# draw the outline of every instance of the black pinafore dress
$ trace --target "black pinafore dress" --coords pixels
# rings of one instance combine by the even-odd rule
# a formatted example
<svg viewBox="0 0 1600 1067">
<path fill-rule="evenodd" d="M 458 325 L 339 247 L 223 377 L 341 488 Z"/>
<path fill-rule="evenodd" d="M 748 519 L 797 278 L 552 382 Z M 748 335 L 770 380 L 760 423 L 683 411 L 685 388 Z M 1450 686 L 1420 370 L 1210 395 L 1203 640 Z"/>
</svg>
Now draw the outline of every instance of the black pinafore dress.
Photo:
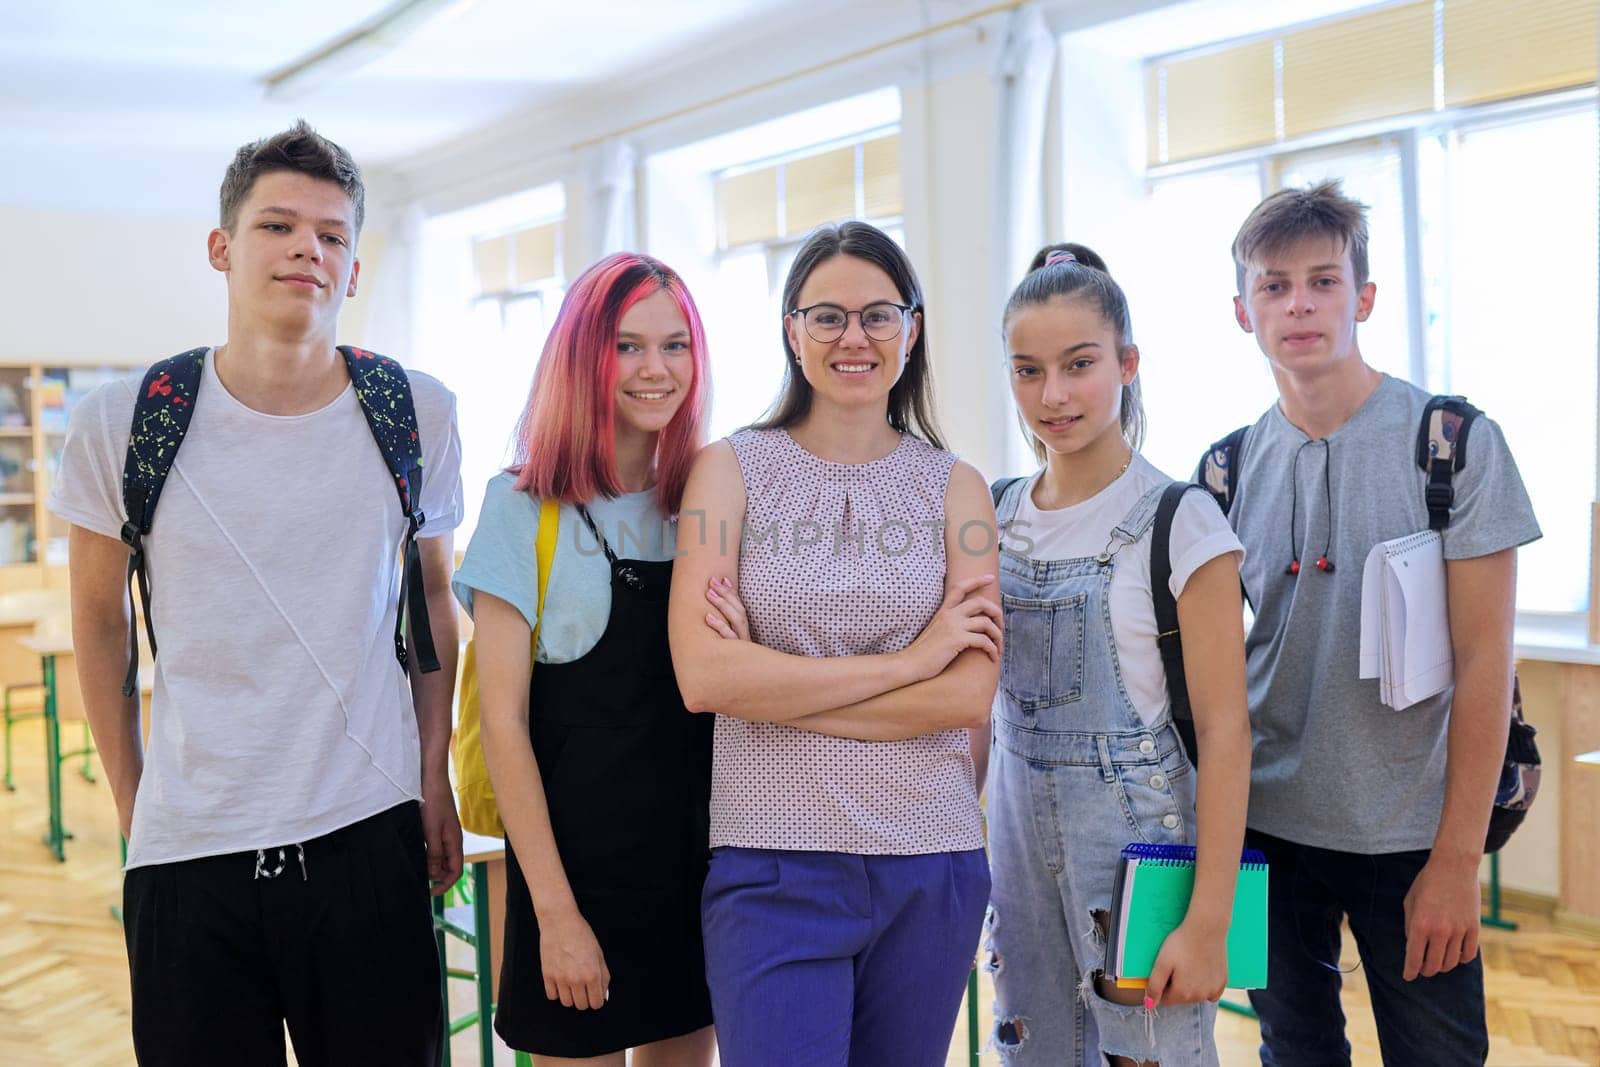
<svg viewBox="0 0 1600 1067">
<path fill-rule="evenodd" d="M 579 1011 L 547 998 L 541 969 L 539 935 L 527 882 L 507 841 L 507 914 L 496 1030 L 513 1049 L 562 1058 L 595 1056 L 692 1032 L 712 1023 L 701 936 L 700 896 L 707 869 L 713 716 L 688 713 L 676 685 L 666 633 L 671 561 L 618 560 L 584 507 L 578 512 L 604 550 L 611 572 L 611 611 L 605 631 L 591 652 L 568 664 L 537 664 L 531 681 L 529 728 L 559 853 L 578 906 L 599 942 L 612 978 L 607 1002 L 599 1009 Z"/>
</svg>

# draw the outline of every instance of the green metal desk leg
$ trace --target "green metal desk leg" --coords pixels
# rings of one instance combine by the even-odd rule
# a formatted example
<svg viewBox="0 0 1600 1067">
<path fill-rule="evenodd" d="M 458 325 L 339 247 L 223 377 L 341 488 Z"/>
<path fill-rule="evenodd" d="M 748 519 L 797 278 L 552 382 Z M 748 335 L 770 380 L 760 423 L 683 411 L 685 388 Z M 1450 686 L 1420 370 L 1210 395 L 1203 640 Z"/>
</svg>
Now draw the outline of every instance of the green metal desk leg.
<svg viewBox="0 0 1600 1067">
<path fill-rule="evenodd" d="M 54 655 L 45 655 L 41 657 L 45 696 L 44 718 L 45 722 L 47 773 L 47 788 L 49 808 L 48 830 L 44 840 L 59 861 L 64 861 L 64 841 L 68 835 L 63 826 L 60 767 L 60 741 L 56 697 L 55 659 Z"/>
<path fill-rule="evenodd" d="M 978 973 L 975 967 L 970 971 L 967 986 L 967 1017 L 969 1060 L 971 1067 L 980 1067 L 979 1033 L 979 1015 L 977 1003 L 978 991 Z"/>
<path fill-rule="evenodd" d="M 3 707 L 4 729 L 4 786 L 7 791 L 15 791 L 12 769 L 12 741 L 13 721 L 11 703 L 11 693 L 8 687 L 4 695 Z"/>
<path fill-rule="evenodd" d="M 1502 919 L 1501 906 L 1500 857 L 1498 853 L 1491 853 L 1489 857 L 1489 903 L 1488 912 L 1481 920 L 1483 925 L 1498 929 L 1513 930 L 1519 929 L 1517 923 Z"/>
<path fill-rule="evenodd" d="M 474 924 L 474 946 L 476 958 L 476 983 L 480 1053 L 480 1064 L 489 1067 L 494 1063 L 494 1032 L 492 1026 L 493 1007 L 492 996 L 493 980 L 490 945 L 492 934 L 490 924 L 487 864 L 480 862 L 472 864 Z"/>
<path fill-rule="evenodd" d="M 451 1036 L 446 936 L 443 925 L 444 909 L 444 900 L 442 896 L 431 897 L 431 906 L 434 919 L 435 937 L 439 960 L 441 1001 L 443 1016 L 443 1048 L 442 1067 L 451 1067 L 451 1053 L 450 1040 Z"/>
<path fill-rule="evenodd" d="M 1218 1008 L 1249 1018 L 1254 1019 L 1258 1018 L 1257 1014 L 1249 1004 L 1232 1001 L 1225 998 L 1218 1002 Z"/>
<path fill-rule="evenodd" d="M 90 783 L 95 783 L 97 779 L 94 772 L 91 758 L 95 753 L 91 731 L 88 722 L 84 721 L 82 725 L 83 742 L 81 751 L 82 759 L 80 773 L 84 780 Z"/>
</svg>

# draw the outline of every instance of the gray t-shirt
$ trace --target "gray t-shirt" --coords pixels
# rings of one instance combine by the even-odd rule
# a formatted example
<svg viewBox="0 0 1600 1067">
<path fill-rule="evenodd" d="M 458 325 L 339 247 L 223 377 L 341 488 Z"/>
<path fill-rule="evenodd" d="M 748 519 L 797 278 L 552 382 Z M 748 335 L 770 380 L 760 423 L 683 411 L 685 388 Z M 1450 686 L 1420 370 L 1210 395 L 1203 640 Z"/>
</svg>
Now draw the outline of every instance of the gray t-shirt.
<svg viewBox="0 0 1600 1067">
<path fill-rule="evenodd" d="M 1274 406 L 1246 433 L 1231 520 L 1247 550 L 1241 576 L 1256 616 L 1246 642 L 1249 699 L 1254 745 L 1248 825 L 1262 832 L 1310 846 L 1368 854 L 1431 848 L 1442 808 L 1451 689 L 1398 712 L 1380 703 L 1378 680 L 1358 678 L 1362 567 L 1373 544 L 1428 528 L 1423 475 L 1414 458 L 1418 429 L 1429 393 L 1387 375 L 1362 407 L 1328 438 L 1311 441 Z M 1468 430 L 1465 467 L 1454 477 L 1455 505 L 1442 545 L 1447 560 L 1479 557 L 1534 541 L 1541 535 L 1525 488 L 1498 425 L 1482 416 Z M 1291 516 L 1302 570 L 1291 577 Z M 1336 568 L 1329 574 L 1314 567 L 1325 548 Z"/>
</svg>

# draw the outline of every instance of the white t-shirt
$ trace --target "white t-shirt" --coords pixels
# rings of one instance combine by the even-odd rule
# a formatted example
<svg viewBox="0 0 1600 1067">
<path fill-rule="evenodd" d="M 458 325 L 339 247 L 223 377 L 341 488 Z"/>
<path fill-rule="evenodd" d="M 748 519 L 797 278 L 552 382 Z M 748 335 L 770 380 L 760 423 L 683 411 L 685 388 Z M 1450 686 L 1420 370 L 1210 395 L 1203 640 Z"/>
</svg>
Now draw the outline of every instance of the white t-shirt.
<svg viewBox="0 0 1600 1067">
<path fill-rule="evenodd" d="M 224 389 L 208 351 L 191 425 L 164 488 L 146 545 L 157 644 L 150 734 L 126 859 L 129 868 L 305 841 L 420 796 L 420 749 L 409 682 L 393 651 L 401 547 L 406 526 L 394 484 L 351 386 L 319 411 L 278 417 L 250 410 Z M 48 509 L 72 524 L 117 539 L 124 519 L 120 483 L 140 374 L 96 388 L 74 410 Z M 461 522 L 460 448 L 453 396 L 437 379 L 409 372 L 424 453 L 422 536 L 442 536 Z"/>
<path fill-rule="evenodd" d="M 1127 471 L 1095 496 L 1065 508 L 1044 511 L 1035 506 L 1032 494 L 1042 471 L 1028 479 L 1005 543 L 1013 550 L 1042 561 L 1094 557 L 1105 549 L 1111 532 L 1150 488 L 1173 481 L 1136 453 Z M 1155 724 L 1168 708 L 1166 677 L 1156 641 L 1157 630 L 1151 593 L 1150 536 L 1148 532 L 1135 544 L 1118 551 L 1110 589 L 1110 610 L 1115 647 L 1126 692 L 1145 725 Z M 1170 537 L 1171 575 L 1169 586 L 1174 597 L 1180 597 L 1189 577 L 1204 564 L 1217 557 L 1233 552 L 1241 563 L 1245 551 L 1219 508 L 1201 493 L 1186 493 L 1175 514 Z"/>
</svg>

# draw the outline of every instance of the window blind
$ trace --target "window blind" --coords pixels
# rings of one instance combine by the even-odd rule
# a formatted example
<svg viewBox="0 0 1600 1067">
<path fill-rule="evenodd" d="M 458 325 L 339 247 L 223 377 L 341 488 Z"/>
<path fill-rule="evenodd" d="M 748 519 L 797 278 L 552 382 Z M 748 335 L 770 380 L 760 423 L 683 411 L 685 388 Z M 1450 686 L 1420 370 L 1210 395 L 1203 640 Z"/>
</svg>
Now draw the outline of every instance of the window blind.
<svg viewBox="0 0 1600 1067">
<path fill-rule="evenodd" d="M 1596 81 L 1596 27 L 1600 14 L 1600 0 L 1447 0 L 1443 14 L 1444 105 L 1453 106 L 1491 101 L 1582 85 Z"/>
<path fill-rule="evenodd" d="M 1385 118 L 1587 85 L 1596 79 L 1596 29 L 1600 16 L 1600 0 L 1412 0 L 1381 6 L 1243 41 L 1152 59 L 1145 66 L 1148 158 L 1152 165 L 1201 158 Z M 1435 84 L 1436 63 L 1443 84 Z"/>
<path fill-rule="evenodd" d="M 1291 137 L 1380 118 L 1430 110 L 1434 103 L 1434 5 L 1430 0 L 1371 11 L 1284 34 L 1282 38 L 1284 137 Z"/>
<path fill-rule="evenodd" d="M 504 234 L 474 240 L 472 250 L 478 296 L 498 296 L 516 292 L 557 277 L 557 242 L 559 223 L 552 222 L 523 228 Z"/>
<path fill-rule="evenodd" d="M 892 218 L 903 212 L 899 134 L 892 134 L 798 156 L 766 166 L 715 178 L 714 191 L 720 246 L 726 248 L 798 236 L 819 225 L 854 218 Z"/>
</svg>

